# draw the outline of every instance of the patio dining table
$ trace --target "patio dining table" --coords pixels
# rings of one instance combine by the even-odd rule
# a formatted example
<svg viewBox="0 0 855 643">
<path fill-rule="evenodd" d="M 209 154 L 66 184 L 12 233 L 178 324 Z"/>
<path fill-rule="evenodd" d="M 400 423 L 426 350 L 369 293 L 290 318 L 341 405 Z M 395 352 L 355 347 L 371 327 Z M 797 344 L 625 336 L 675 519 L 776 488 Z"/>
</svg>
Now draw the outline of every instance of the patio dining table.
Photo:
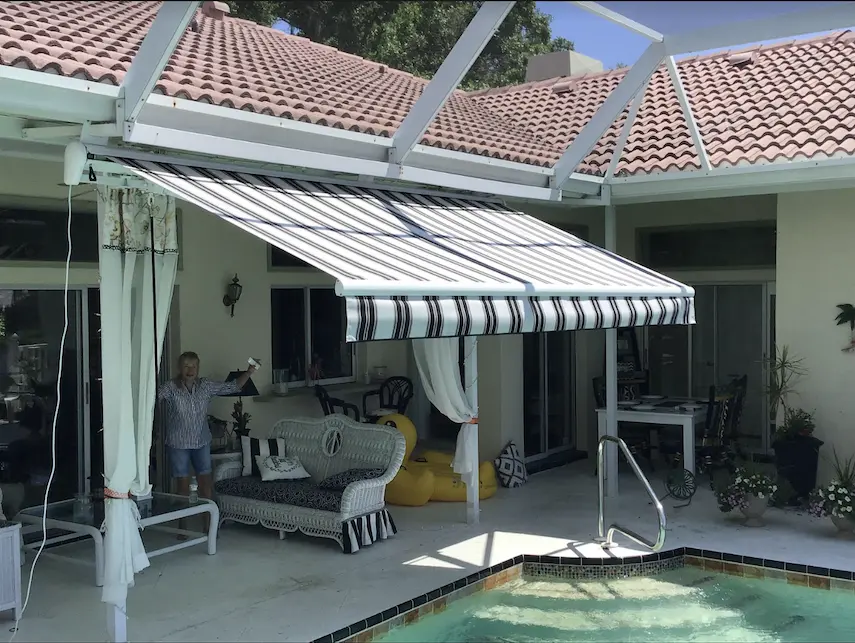
<svg viewBox="0 0 855 643">
<path fill-rule="evenodd" d="M 619 402 L 617 413 L 617 421 L 661 426 L 662 425 L 682 426 L 683 468 L 695 474 L 695 426 L 704 422 L 706 417 L 707 405 L 706 400 L 659 396 L 645 396 L 641 399 L 628 402 Z M 606 434 L 606 407 L 596 408 L 598 419 L 598 434 L 600 438 Z M 651 444 L 657 443 L 655 431 L 651 431 Z"/>
</svg>

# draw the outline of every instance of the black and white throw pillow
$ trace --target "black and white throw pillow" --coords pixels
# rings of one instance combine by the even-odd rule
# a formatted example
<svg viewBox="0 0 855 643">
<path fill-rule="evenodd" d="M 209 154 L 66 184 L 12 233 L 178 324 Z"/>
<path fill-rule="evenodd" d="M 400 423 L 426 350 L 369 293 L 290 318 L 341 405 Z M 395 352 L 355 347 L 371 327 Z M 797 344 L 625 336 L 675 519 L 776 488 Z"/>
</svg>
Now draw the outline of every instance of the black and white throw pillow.
<svg viewBox="0 0 855 643">
<path fill-rule="evenodd" d="M 503 487 L 510 488 L 514 488 L 521 487 L 527 480 L 527 472 L 523 458 L 514 442 L 509 442 L 494 462 L 497 469 L 498 476 Z"/>
<path fill-rule="evenodd" d="M 242 476 L 262 476 L 257 464 L 256 456 L 267 456 L 271 455 L 282 456 L 286 455 L 285 439 L 260 439 L 247 436 L 241 436 L 242 461 L 243 465 Z"/>
</svg>

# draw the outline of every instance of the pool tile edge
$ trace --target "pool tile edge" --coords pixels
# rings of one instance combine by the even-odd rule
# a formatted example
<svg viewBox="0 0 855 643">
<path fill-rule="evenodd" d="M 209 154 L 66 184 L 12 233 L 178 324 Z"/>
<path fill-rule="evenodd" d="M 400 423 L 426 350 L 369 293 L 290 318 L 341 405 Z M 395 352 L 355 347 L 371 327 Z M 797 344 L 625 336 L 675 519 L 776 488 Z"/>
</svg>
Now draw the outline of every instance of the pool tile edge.
<svg viewBox="0 0 855 643">
<path fill-rule="evenodd" d="M 587 580 L 652 575 L 685 566 L 697 567 L 708 571 L 750 578 L 780 581 L 816 589 L 855 592 L 855 573 L 851 572 L 686 547 L 682 547 L 656 553 L 621 557 L 586 558 L 528 555 L 520 556 L 472 573 L 465 577 L 317 639 L 311 643 L 368 643 L 398 627 L 411 624 L 428 615 L 441 612 L 452 602 L 479 592 L 493 589 L 524 576 L 531 578 L 565 580 Z"/>
</svg>

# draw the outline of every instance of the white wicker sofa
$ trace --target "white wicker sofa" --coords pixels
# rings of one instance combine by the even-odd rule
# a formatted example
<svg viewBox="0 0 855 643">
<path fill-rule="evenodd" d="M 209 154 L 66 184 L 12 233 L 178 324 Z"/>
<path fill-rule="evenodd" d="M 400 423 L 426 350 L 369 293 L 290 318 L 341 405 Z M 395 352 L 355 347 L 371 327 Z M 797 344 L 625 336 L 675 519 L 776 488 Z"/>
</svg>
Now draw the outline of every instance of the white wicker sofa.
<svg viewBox="0 0 855 643">
<path fill-rule="evenodd" d="M 222 523 L 229 520 L 246 524 L 258 524 L 279 531 L 281 539 L 288 532 L 300 531 L 308 535 L 330 538 L 339 543 L 345 553 L 354 553 L 362 547 L 394 535 L 396 528 L 384 504 L 385 487 L 399 471 L 405 454 L 405 438 L 393 427 L 355 422 L 341 414 L 314 419 L 283 419 L 275 424 L 267 439 L 284 439 L 286 456 L 297 456 L 311 478 L 303 480 L 287 480 L 264 482 L 258 476 L 243 476 L 243 462 L 238 459 L 223 464 L 215 470 L 214 489 Z M 354 470 L 373 470 L 377 477 L 350 482 L 342 489 L 322 489 L 317 486 L 331 476 Z"/>
</svg>

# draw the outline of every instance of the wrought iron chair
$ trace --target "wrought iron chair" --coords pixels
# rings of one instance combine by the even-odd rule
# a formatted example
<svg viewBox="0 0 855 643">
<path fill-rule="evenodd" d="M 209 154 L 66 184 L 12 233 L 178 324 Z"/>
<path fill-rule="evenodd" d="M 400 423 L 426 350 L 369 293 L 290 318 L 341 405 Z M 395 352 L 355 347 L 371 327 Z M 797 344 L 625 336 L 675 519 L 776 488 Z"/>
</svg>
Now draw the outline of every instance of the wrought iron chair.
<svg viewBox="0 0 855 643">
<path fill-rule="evenodd" d="M 368 411 L 368 400 L 373 397 L 378 397 L 379 401 L 377 408 L 382 409 L 392 409 L 405 416 L 408 405 L 414 394 L 413 382 L 408 378 L 403 376 L 394 376 L 385 380 L 378 389 L 367 392 L 363 395 L 363 416 L 370 417 L 377 415 Z"/>
<path fill-rule="evenodd" d="M 338 398 L 331 397 L 322 385 L 316 385 L 315 388 L 316 395 L 322 408 L 324 415 L 342 414 L 359 422 L 361 421 L 360 412 L 357 405 Z"/>
</svg>

